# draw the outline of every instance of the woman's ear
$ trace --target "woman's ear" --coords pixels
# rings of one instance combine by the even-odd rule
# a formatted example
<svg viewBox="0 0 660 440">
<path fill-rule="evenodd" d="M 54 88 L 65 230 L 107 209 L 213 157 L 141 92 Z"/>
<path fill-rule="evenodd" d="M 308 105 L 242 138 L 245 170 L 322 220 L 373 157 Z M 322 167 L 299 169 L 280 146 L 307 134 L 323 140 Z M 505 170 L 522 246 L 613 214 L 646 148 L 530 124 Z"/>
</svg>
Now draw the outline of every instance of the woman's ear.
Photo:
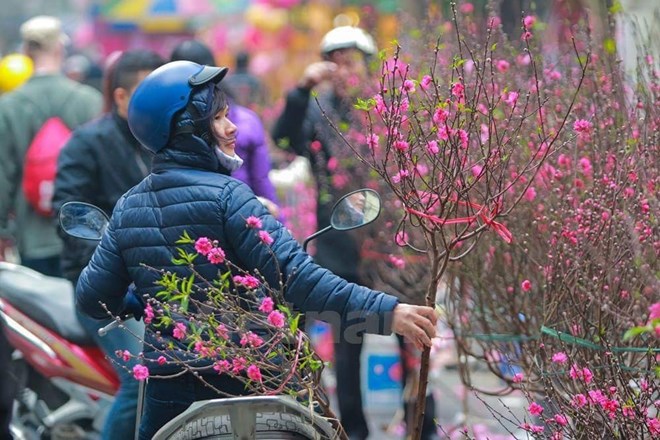
<svg viewBox="0 0 660 440">
<path fill-rule="evenodd" d="M 131 95 L 129 93 L 126 89 L 119 87 L 113 90 L 113 101 L 116 108 L 120 116 L 127 118 L 128 114 L 128 107 Z"/>
</svg>

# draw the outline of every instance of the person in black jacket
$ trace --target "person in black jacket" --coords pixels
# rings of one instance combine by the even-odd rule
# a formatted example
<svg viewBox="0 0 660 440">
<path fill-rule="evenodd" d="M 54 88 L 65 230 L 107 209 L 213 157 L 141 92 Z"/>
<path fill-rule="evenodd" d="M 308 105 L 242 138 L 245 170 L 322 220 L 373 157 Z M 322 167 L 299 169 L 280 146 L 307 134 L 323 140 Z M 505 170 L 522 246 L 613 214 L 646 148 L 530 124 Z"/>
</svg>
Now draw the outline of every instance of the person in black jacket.
<svg viewBox="0 0 660 440">
<path fill-rule="evenodd" d="M 268 286 L 277 286 L 285 279 L 283 298 L 303 312 L 327 313 L 342 323 L 348 323 L 350 317 L 365 332 L 386 334 L 392 331 L 406 336 L 419 347 L 430 346 L 437 318 L 432 308 L 399 303 L 396 297 L 346 281 L 314 263 L 285 227 L 271 215 L 246 184 L 229 175 L 243 163 L 236 153 L 236 127 L 228 117 L 227 99 L 218 84 L 227 72 L 226 68 L 204 66 L 188 61 L 169 62 L 150 74 L 135 91 L 129 107 L 129 127 L 143 145 L 155 153 L 151 174 L 128 192 L 118 201 L 107 229 L 88 266 L 83 270 L 76 288 L 76 306 L 91 317 L 103 317 L 107 310 L 116 315 L 126 311 L 127 287 L 133 283 L 138 297 L 150 302 L 163 288 L 157 284 L 165 270 L 183 278 L 194 274 L 189 302 L 206 303 L 208 283 L 230 269 L 227 260 L 250 273 L 258 272 Z M 195 401 L 219 397 L 215 389 L 235 396 L 249 391 L 241 381 L 212 369 L 222 354 L 209 356 L 191 351 L 186 330 L 194 326 L 208 338 L 217 331 L 215 326 L 203 326 L 184 314 L 172 314 L 173 322 L 162 326 L 154 320 L 147 325 L 140 377 L 148 373 L 140 438 L 149 439 L 166 423 L 184 411 Z M 177 265 L 172 260 L 176 253 L 173 248 L 184 232 L 197 239 L 205 238 L 222 250 L 222 258 L 196 257 L 190 265 Z M 245 224 L 250 216 L 259 220 L 259 234 Z M 213 313 L 222 316 L 225 311 L 220 303 Z M 245 303 L 245 313 L 255 312 Z M 189 252 L 196 247 L 186 244 Z"/>
<path fill-rule="evenodd" d="M 316 178 L 317 194 L 317 227 L 322 228 L 329 224 L 332 207 L 340 195 L 347 188 L 338 189 L 333 186 L 334 170 L 330 163 L 343 155 L 337 149 L 347 148 L 325 118 L 324 111 L 337 127 L 342 124 L 352 124 L 352 98 L 349 84 L 363 84 L 368 75 L 367 60 L 377 52 L 372 38 L 360 28 L 349 26 L 342 26 L 333 29 L 325 35 L 321 43 L 321 54 L 324 60 L 308 65 L 297 86 L 288 93 L 284 110 L 275 123 L 272 135 L 278 146 L 286 145 L 297 154 L 308 158 Z M 334 329 L 334 367 L 337 378 L 337 396 L 341 421 L 350 439 L 366 439 L 369 432 L 360 396 L 360 355 L 362 348 L 362 338 L 347 339 L 345 333 Z M 334 231 L 318 239 L 315 261 L 348 281 L 364 284 L 359 274 L 361 240 L 357 234 L 345 235 Z M 311 91 L 324 82 L 330 83 L 330 89 L 318 95 L 320 106 L 311 97 Z M 362 186 L 355 173 L 351 177 L 349 190 Z"/>
<path fill-rule="evenodd" d="M 99 118 L 77 129 L 59 155 L 53 202 L 56 212 L 68 201 L 78 201 L 90 203 L 97 206 L 110 215 L 117 201 L 125 192 L 138 183 L 150 172 L 152 156 L 131 133 L 127 120 L 128 104 L 133 92 L 143 78 L 166 61 L 157 54 L 147 50 L 133 50 L 122 53 L 106 70 L 104 91 L 107 112 Z M 136 361 L 129 361 L 119 366 L 121 360 L 114 355 L 117 350 L 127 350 L 136 355 L 141 351 L 141 342 L 129 333 L 141 336 L 145 325 L 133 319 L 126 321 L 125 325 L 130 331 L 116 330 L 101 338 L 96 331 L 109 323 L 109 319 L 97 320 L 79 313 L 78 317 L 81 323 L 107 355 L 111 357 L 120 379 L 120 385 L 102 433 L 104 439 L 126 440 L 134 437 L 138 391 L 137 382 L 133 380 L 129 370 Z M 64 242 L 64 251 L 61 257 L 62 272 L 75 286 L 82 270 L 88 263 L 96 247 L 97 242 L 78 239 L 62 234 Z"/>
<path fill-rule="evenodd" d="M 354 100 L 360 87 L 364 87 L 369 75 L 368 66 L 369 59 L 376 54 L 376 47 L 372 37 L 363 30 L 352 26 L 340 26 L 329 31 L 322 39 L 320 47 L 323 60 L 307 66 L 297 86 L 288 93 L 285 106 L 274 126 L 272 135 L 278 146 L 292 149 L 296 154 L 309 159 L 316 180 L 317 192 L 317 222 L 319 229 L 330 224 L 330 215 L 335 202 L 348 189 L 355 189 L 366 185 L 358 179 L 365 171 L 355 173 L 351 166 L 364 166 L 356 160 L 347 160 L 353 153 L 340 150 L 348 148 L 330 124 L 328 118 L 337 127 L 347 126 L 359 130 L 359 121 L 354 120 L 353 111 Z M 363 343 L 362 338 L 350 335 L 335 328 L 333 332 L 334 342 L 334 366 L 337 382 L 336 390 L 341 422 L 350 439 L 365 439 L 370 435 L 361 399 L 360 359 Z M 318 238 L 315 261 L 345 279 L 361 284 L 367 283 L 359 273 L 361 262 L 360 252 L 362 241 L 360 234 L 344 235 L 337 231 Z M 430 439 L 435 435 L 434 405 L 429 405 L 423 431 L 423 439 Z M 318 94 L 318 103 L 311 99 L 312 91 L 323 83 L 328 83 L 329 87 Z M 348 179 L 342 179 L 338 172 L 347 174 Z M 339 189 L 337 182 L 349 182 Z M 343 169 L 330 164 L 341 163 Z M 399 338 L 399 343 L 403 348 L 403 340 Z"/>
</svg>

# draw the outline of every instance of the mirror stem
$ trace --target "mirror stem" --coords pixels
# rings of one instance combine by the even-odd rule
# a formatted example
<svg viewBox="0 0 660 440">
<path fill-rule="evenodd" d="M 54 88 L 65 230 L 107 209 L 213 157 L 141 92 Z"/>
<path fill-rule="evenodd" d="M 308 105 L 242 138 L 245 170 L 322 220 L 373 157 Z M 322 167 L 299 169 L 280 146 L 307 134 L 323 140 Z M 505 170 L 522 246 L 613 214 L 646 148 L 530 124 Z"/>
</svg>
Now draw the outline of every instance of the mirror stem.
<svg viewBox="0 0 660 440">
<path fill-rule="evenodd" d="M 304 241 L 302 246 L 304 251 L 305 251 L 306 253 L 307 249 L 308 242 L 315 238 L 333 229 L 331 225 L 328 225 L 328 226 L 322 229 L 307 237 Z"/>
</svg>

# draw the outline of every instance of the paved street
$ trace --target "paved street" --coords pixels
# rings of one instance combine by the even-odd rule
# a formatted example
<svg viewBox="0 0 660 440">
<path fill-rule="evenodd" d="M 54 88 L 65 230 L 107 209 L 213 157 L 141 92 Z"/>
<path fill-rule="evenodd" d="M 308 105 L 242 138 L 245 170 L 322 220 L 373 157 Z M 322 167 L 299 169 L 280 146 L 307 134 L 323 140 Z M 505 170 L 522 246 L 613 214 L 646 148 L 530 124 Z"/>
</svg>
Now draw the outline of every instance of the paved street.
<svg viewBox="0 0 660 440">
<path fill-rule="evenodd" d="M 462 426 L 468 426 L 472 437 L 481 440 L 528 439 L 526 433 L 517 428 L 518 422 L 513 421 L 514 415 L 521 417 L 525 412 L 527 404 L 520 396 L 512 395 L 501 397 L 484 396 L 478 397 L 473 392 L 467 392 L 461 381 L 457 370 L 451 367 L 453 348 L 449 346 L 436 356 L 432 379 L 432 387 L 436 403 L 436 419 L 440 427 L 439 432 L 439 439 L 457 439 L 466 438 L 459 433 Z M 400 389 L 395 381 L 377 380 L 378 376 L 386 376 L 386 370 L 395 371 L 396 365 L 393 342 L 382 337 L 370 335 L 362 354 L 362 367 L 363 397 L 370 426 L 370 440 L 398 440 L 403 438 L 403 428 L 399 422 L 401 415 L 396 412 L 400 405 Z M 472 377 L 475 384 L 489 390 L 497 390 L 501 388 L 500 380 L 483 368 L 474 367 Z M 326 369 L 325 381 L 328 389 L 334 389 L 334 374 L 332 369 Z M 505 426 L 499 423 L 488 409 L 487 405 L 505 416 L 509 421 L 504 421 Z M 371 371 L 371 377 L 367 377 L 366 365 Z M 467 405 L 467 414 L 462 408 Z"/>
</svg>

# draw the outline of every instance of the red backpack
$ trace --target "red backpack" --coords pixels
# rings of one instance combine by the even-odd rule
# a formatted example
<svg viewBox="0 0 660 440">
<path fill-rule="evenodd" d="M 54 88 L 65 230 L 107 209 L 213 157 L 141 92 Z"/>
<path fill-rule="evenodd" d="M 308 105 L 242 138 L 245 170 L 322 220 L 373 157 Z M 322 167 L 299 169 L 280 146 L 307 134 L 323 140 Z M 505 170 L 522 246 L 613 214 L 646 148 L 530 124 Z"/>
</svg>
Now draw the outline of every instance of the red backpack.
<svg viewBox="0 0 660 440">
<path fill-rule="evenodd" d="M 27 150 L 24 160 L 22 179 L 22 188 L 26 199 L 35 212 L 43 216 L 52 216 L 52 199 L 54 191 L 54 184 L 57 168 L 57 163 L 60 152 L 71 136 L 72 132 L 59 117 L 49 117 L 37 132 Z"/>
</svg>

